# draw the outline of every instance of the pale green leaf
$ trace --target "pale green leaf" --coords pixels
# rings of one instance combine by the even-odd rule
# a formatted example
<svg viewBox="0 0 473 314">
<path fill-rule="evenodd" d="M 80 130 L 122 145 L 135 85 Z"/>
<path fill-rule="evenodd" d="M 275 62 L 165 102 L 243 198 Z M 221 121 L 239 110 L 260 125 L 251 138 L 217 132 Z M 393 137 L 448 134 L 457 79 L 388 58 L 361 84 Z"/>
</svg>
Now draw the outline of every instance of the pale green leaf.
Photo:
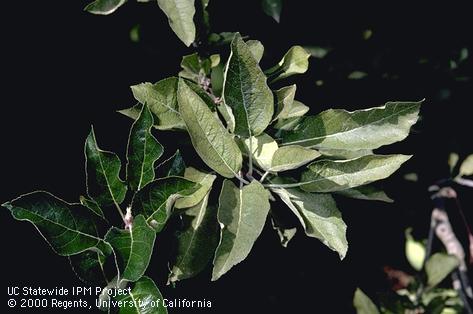
<svg viewBox="0 0 473 314">
<path fill-rule="evenodd" d="M 105 256 L 109 248 L 98 235 L 97 227 L 94 218 L 95 214 L 81 204 L 71 204 L 64 201 L 47 192 L 41 191 L 38 191 L 23 195 L 9 202 L 2 204 L 2 206 L 8 209 L 16 220 L 31 222 L 55 252 L 62 256 L 68 256 L 78 254 L 88 250 L 93 250 L 104 254 Z"/>
<path fill-rule="evenodd" d="M 407 259 L 409 263 L 415 270 L 419 271 L 423 268 L 424 262 L 426 255 L 426 249 L 422 242 L 415 240 L 411 234 L 412 230 L 411 228 L 408 228 L 405 233 L 406 240 L 405 245 L 405 254 Z"/>
<path fill-rule="evenodd" d="M 280 224 L 276 220 L 272 218 L 271 220 L 273 228 L 277 232 L 280 239 L 280 242 L 283 247 L 287 247 L 288 243 L 290 242 L 295 235 L 297 231 L 297 228 L 289 228 L 285 227 Z"/>
<path fill-rule="evenodd" d="M 340 213 L 332 196 L 328 194 L 307 193 L 298 189 L 291 189 L 275 188 L 271 190 L 279 195 L 281 199 L 291 210 L 297 217 L 304 228 L 307 235 L 319 239 L 327 246 L 338 253 L 341 259 L 344 258 L 348 249 L 348 243 L 346 237 L 346 225 L 342 218 Z"/>
<path fill-rule="evenodd" d="M 180 177 L 167 177 L 165 178 L 161 178 L 151 182 L 142 189 L 136 193 L 131 206 L 135 214 L 143 214 L 145 217 L 149 225 L 154 228 L 157 233 L 162 230 L 172 213 L 172 208 L 176 200 L 182 197 L 187 196 L 195 192 L 200 186 L 199 184 Z"/>
<path fill-rule="evenodd" d="M 274 120 L 283 119 L 287 119 L 295 116 L 289 114 L 292 108 L 292 104 L 293 104 L 296 91 L 297 88 L 295 84 L 290 86 L 284 87 L 276 91 L 275 90 L 276 104 L 276 111 Z"/>
<path fill-rule="evenodd" d="M 321 155 L 318 151 L 297 145 L 291 145 L 278 148 L 274 153 L 269 171 L 276 172 L 290 170 L 298 168 L 303 165 L 313 160 Z"/>
<path fill-rule="evenodd" d="M 265 72 L 269 77 L 273 78 L 272 82 L 297 74 L 305 73 L 308 70 L 309 64 L 308 58 L 309 60 L 310 55 L 303 47 L 299 46 L 293 46 L 288 50 L 279 63 Z"/>
<path fill-rule="evenodd" d="M 231 44 L 231 53 L 226 67 L 223 91 L 224 101 L 232 110 L 235 120 L 235 134 L 240 135 L 245 137 L 256 136 L 262 133 L 270 123 L 274 111 L 273 104 L 273 95 L 266 83 L 266 77 L 261 70 L 252 53 L 248 46 L 243 40 L 237 32 Z"/>
<path fill-rule="evenodd" d="M 378 309 L 374 303 L 372 301 L 361 289 L 357 288 L 356 293 L 355 291 L 353 303 L 355 308 L 356 308 L 357 314 L 378 314 L 380 313 Z"/>
<path fill-rule="evenodd" d="M 365 185 L 353 188 L 334 192 L 345 197 L 363 200 L 369 200 L 380 201 L 390 203 L 394 201 L 388 196 L 387 196 L 385 192 L 373 186 L 369 185 Z"/>
<path fill-rule="evenodd" d="M 120 160 L 116 154 L 102 150 L 98 147 L 93 128 L 86 140 L 85 146 L 86 168 L 87 194 L 100 205 L 120 204 L 124 200 L 127 189 L 126 185 L 119 177 L 121 166 Z"/>
<path fill-rule="evenodd" d="M 185 169 L 184 178 L 185 178 L 193 182 L 200 184 L 200 188 L 189 196 L 186 196 L 176 201 L 175 207 L 180 209 L 192 207 L 198 205 L 209 192 L 212 187 L 213 183 L 216 178 L 216 176 L 212 174 L 202 172 L 194 168 L 190 167 Z"/>
<path fill-rule="evenodd" d="M 126 3 L 126 0 L 96 0 L 88 5 L 83 9 L 91 13 L 101 15 L 106 15 L 110 14 L 114 12 L 121 6 L 125 3 Z"/>
<path fill-rule="evenodd" d="M 402 140 L 406 138 L 412 125 L 417 121 L 421 102 L 388 102 L 384 106 L 368 109 L 350 112 L 345 110 L 335 109 L 331 109 L 323 112 L 316 116 L 312 116 L 304 118 L 297 128 L 292 131 L 287 132 L 282 136 L 284 145 L 293 144 L 298 144 L 304 146 L 329 149 L 350 150 L 375 149 Z"/>
<path fill-rule="evenodd" d="M 263 170 L 267 171 L 271 168 L 272 160 L 274 153 L 278 150 L 278 146 L 276 142 L 270 136 L 265 133 L 263 133 L 256 137 L 253 136 L 249 138 L 244 140 L 246 151 L 250 152 L 250 147 L 251 145 L 253 159 L 258 166 Z"/>
<path fill-rule="evenodd" d="M 185 122 L 193 145 L 197 153 L 208 166 L 223 176 L 229 178 L 236 176 L 242 165 L 242 156 L 239 148 L 232 137 L 197 94 L 188 87 L 182 79 L 179 83 L 178 101 L 181 115 Z"/>
<path fill-rule="evenodd" d="M 348 160 L 324 160 L 316 161 L 309 165 L 307 170 L 302 174 L 301 183 L 301 188 L 306 191 L 313 192 L 330 192 L 343 190 L 363 185 L 382 179 L 386 178 L 396 171 L 401 165 L 411 157 L 406 155 L 370 155 Z"/>
<path fill-rule="evenodd" d="M 279 130 L 277 134 L 277 137 L 283 131 L 290 131 L 294 129 L 300 123 L 302 119 L 301 117 L 292 117 L 294 118 L 284 119 L 279 119 L 273 127 Z"/>
<path fill-rule="evenodd" d="M 268 16 L 272 17 L 275 21 L 279 23 L 280 22 L 280 18 L 282 7 L 282 0 L 262 0 L 262 6 L 263 10 Z"/>
<path fill-rule="evenodd" d="M 178 246 L 176 259 L 171 268 L 171 272 L 169 275 L 168 283 L 177 281 L 193 277 L 202 271 L 211 260 L 218 244 L 218 226 L 216 214 L 216 207 L 208 206 L 208 201 L 209 193 L 198 204 L 184 212 L 182 216 L 182 229 L 177 235 Z"/>
<path fill-rule="evenodd" d="M 136 191 L 155 179 L 154 163 L 160 158 L 163 153 L 163 147 L 151 133 L 151 129 L 153 126 L 153 117 L 147 105 L 144 105 L 140 115 L 136 121 L 132 125 L 130 132 L 127 149 L 127 180 L 132 190 Z"/>
<path fill-rule="evenodd" d="M 367 149 L 355 150 L 333 149 L 318 148 L 318 150 L 322 155 L 331 157 L 331 159 L 352 159 L 365 156 L 367 155 L 371 155 L 373 154 L 373 150 Z"/>
<path fill-rule="evenodd" d="M 457 257 L 443 253 L 435 253 L 426 261 L 425 266 L 425 271 L 427 275 L 427 283 L 428 287 L 434 287 L 440 283 L 453 271 L 459 266 L 459 261 Z"/>
<path fill-rule="evenodd" d="M 260 41 L 256 40 L 248 40 L 246 43 L 253 56 L 257 63 L 258 62 L 259 63 L 263 56 L 264 51 L 264 47 Z"/>
<path fill-rule="evenodd" d="M 218 279 L 234 266 L 244 260 L 250 252 L 254 243 L 263 229 L 270 206 L 268 198 L 269 194 L 259 182 L 254 181 L 240 189 L 235 186 L 233 182 L 225 180 L 223 184 L 219 199 L 218 218 L 221 227 L 220 242 L 215 253 L 215 257 L 213 262 L 214 266 L 212 276 L 213 281 Z"/>
<path fill-rule="evenodd" d="M 130 293 L 116 295 L 115 300 L 124 305 L 119 308 L 119 314 L 168 314 L 167 307 L 163 305 L 163 297 L 153 281 L 153 280 L 145 276 L 136 282 L 130 292 Z"/>
<path fill-rule="evenodd" d="M 450 172 L 452 173 L 459 160 L 459 155 L 457 153 L 453 152 L 452 151 L 449 155 L 448 160 L 448 166 L 449 164 Z"/>
<path fill-rule="evenodd" d="M 473 154 L 467 156 L 465 160 L 462 163 L 460 167 L 459 174 L 459 176 L 468 176 L 473 175 Z"/>
<path fill-rule="evenodd" d="M 347 77 L 348 79 L 357 80 L 365 78 L 368 74 L 366 72 L 358 71 L 352 71 Z"/>
<path fill-rule="evenodd" d="M 174 32 L 179 38 L 186 46 L 190 46 L 194 42 L 195 38 L 196 31 L 193 19 L 195 13 L 194 0 L 158 0 L 158 5 L 168 18 L 170 26 Z"/>
</svg>

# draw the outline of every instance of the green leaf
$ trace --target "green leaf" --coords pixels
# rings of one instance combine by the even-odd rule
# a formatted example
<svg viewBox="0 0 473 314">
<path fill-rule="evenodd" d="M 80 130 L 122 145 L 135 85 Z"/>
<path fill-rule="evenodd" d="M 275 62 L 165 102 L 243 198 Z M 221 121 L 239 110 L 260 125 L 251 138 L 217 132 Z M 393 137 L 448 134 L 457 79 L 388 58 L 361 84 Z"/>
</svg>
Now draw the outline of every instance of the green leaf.
<svg viewBox="0 0 473 314">
<path fill-rule="evenodd" d="M 88 5 L 83 9 L 93 14 L 106 15 L 110 14 L 114 12 L 127 1 L 125 0 L 96 0 Z"/>
<path fill-rule="evenodd" d="M 80 203 L 89 209 L 93 212 L 98 216 L 104 219 L 105 219 L 105 216 L 100 206 L 93 200 L 87 198 L 83 196 L 80 196 Z"/>
<path fill-rule="evenodd" d="M 216 207 L 208 206 L 209 193 L 198 204 L 186 210 L 182 217 L 183 228 L 177 235 L 178 246 L 176 259 L 172 266 L 168 281 L 170 283 L 193 277 L 203 270 L 212 258 L 218 243 L 218 226 L 216 216 Z"/>
<path fill-rule="evenodd" d="M 280 222 L 272 217 L 271 221 L 272 223 L 273 229 L 277 232 L 280 239 L 281 245 L 286 248 L 288 244 L 292 239 L 295 235 L 297 231 L 297 228 L 290 228 L 286 227 L 279 223 Z"/>
<path fill-rule="evenodd" d="M 271 190 L 279 195 L 281 199 L 291 210 L 299 220 L 305 231 L 308 236 L 317 238 L 330 248 L 338 253 L 341 259 L 344 258 L 348 249 L 348 243 L 346 237 L 346 225 L 342 218 L 340 213 L 332 196 L 328 194 L 319 194 L 309 193 L 296 189 L 291 189 L 275 188 Z"/>
<path fill-rule="evenodd" d="M 250 150 L 250 145 L 252 150 L 252 156 L 256 164 L 263 170 L 268 171 L 271 167 L 273 157 L 274 153 L 278 150 L 278 146 L 276 142 L 270 136 L 265 133 L 263 133 L 256 137 L 253 136 L 249 138 L 244 140 L 244 144 L 248 153 Z"/>
<path fill-rule="evenodd" d="M 324 160 L 316 161 L 308 166 L 308 170 L 303 173 L 301 179 L 302 189 L 309 192 L 330 192 L 343 190 L 363 185 L 382 179 L 386 178 L 396 171 L 401 165 L 411 157 L 406 155 L 369 155 L 363 157 L 347 160 Z"/>
<path fill-rule="evenodd" d="M 163 147 L 151 133 L 151 129 L 153 125 L 153 117 L 146 104 L 143 108 L 139 117 L 133 124 L 130 131 L 127 149 L 127 180 L 132 190 L 136 191 L 155 179 L 154 163 L 160 158 L 163 153 Z"/>
<path fill-rule="evenodd" d="M 123 306 L 119 307 L 119 314 L 168 314 L 167 307 L 163 305 L 163 297 L 153 281 L 148 277 L 144 276 L 135 283 L 129 294 L 116 295 L 115 300 L 119 302 L 121 301 Z"/>
<path fill-rule="evenodd" d="M 361 289 L 357 288 L 357 289 L 354 295 L 354 299 L 353 302 L 358 314 L 378 314 L 380 313 L 377 307 L 376 306 L 371 300 Z"/>
<path fill-rule="evenodd" d="M 194 41 L 196 32 L 194 23 L 193 19 L 195 13 L 194 0 L 158 0 L 158 5 L 168 18 L 170 26 L 174 32 L 179 38 L 186 46 L 190 46 Z"/>
<path fill-rule="evenodd" d="M 389 197 L 387 196 L 385 192 L 373 186 L 367 185 L 363 185 L 365 186 L 361 186 L 349 189 L 338 191 L 335 193 L 345 197 L 364 200 L 369 200 L 380 201 L 390 203 L 394 201 Z"/>
<path fill-rule="evenodd" d="M 274 120 L 279 120 L 293 118 L 302 116 L 308 112 L 309 108 L 301 102 L 293 100 L 295 96 L 296 90 L 296 84 L 290 86 L 284 87 L 274 92 L 277 100 L 276 108 L 276 112 Z"/>
<path fill-rule="evenodd" d="M 265 72 L 268 76 L 273 78 L 273 82 L 277 81 L 296 74 L 300 74 L 304 73 L 308 70 L 309 64 L 308 60 L 310 55 L 303 47 L 299 46 L 293 46 L 288 50 L 279 63 Z"/>
<path fill-rule="evenodd" d="M 451 152 L 448 157 L 448 163 L 450 170 L 451 173 L 453 173 L 453 171 L 455 168 L 459 160 L 459 155 L 457 153 L 453 152 Z"/>
<path fill-rule="evenodd" d="M 150 261 L 154 245 L 156 234 L 154 230 L 147 224 L 143 215 L 139 215 L 134 218 L 132 227 L 128 230 L 124 230 L 113 227 L 106 234 L 105 239 L 113 248 L 122 263 L 122 273 L 121 277 L 125 280 L 134 282 L 141 278 L 148 266 Z"/>
<path fill-rule="evenodd" d="M 179 74 L 180 77 L 186 78 L 198 83 L 200 78 L 210 74 L 211 63 L 209 59 L 203 59 L 203 60 L 199 57 L 198 53 L 192 53 L 194 54 L 184 56 L 180 64 L 183 69 Z"/>
<path fill-rule="evenodd" d="M 453 271 L 459 266 L 459 260 L 454 256 L 442 253 L 434 253 L 426 262 L 425 266 L 425 270 L 427 277 L 427 284 L 430 288 L 434 287 L 443 281 L 443 279 Z"/>
<path fill-rule="evenodd" d="M 282 8 L 282 0 L 262 0 L 262 6 L 263 10 L 268 16 L 272 17 L 275 21 L 279 23 L 280 21 L 280 16 Z"/>
<path fill-rule="evenodd" d="M 408 228 L 405 233 L 406 238 L 405 247 L 405 254 L 407 259 L 409 263 L 415 270 L 419 271 L 423 268 L 424 262 L 426 255 L 426 249 L 422 242 L 416 241 L 413 237 L 411 233 L 413 228 Z"/>
<path fill-rule="evenodd" d="M 154 84 L 148 83 L 142 83 L 131 87 L 135 99 L 142 104 L 147 104 L 150 110 L 155 115 L 154 123 L 156 128 L 161 130 L 178 129 L 184 129 L 185 126 L 179 114 L 177 100 L 177 87 L 178 79 L 174 77 L 170 77 L 162 80 Z M 137 111 L 141 110 L 141 106 L 138 108 L 132 107 L 132 108 L 119 111 L 121 113 L 135 119 L 138 117 Z"/>
<path fill-rule="evenodd" d="M 274 128 L 279 130 L 277 134 L 275 135 L 280 136 L 281 131 L 290 131 L 294 129 L 300 123 L 302 119 L 301 117 L 292 117 L 294 118 L 284 119 L 280 119 L 274 124 Z"/>
<path fill-rule="evenodd" d="M 186 124 L 193 145 L 197 153 L 208 166 L 223 176 L 229 178 L 236 176 L 242 165 L 242 156 L 240 151 L 232 136 L 225 129 L 221 123 L 214 115 L 198 95 L 188 87 L 184 81 L 180 80 L 179 85 L 178 99 L 180 113 Z"/>
<path fill-rule="evenodd" d="M 120 160 L 116 154 L 99 149 L 94 132 L 93 127 L 90 133 L 86 140 L 85 146 L 86 168 L 87 194 L 100 205 L 105 205 L 118 204 L 122 203 L 125 197 L 127 189 L 126 185 L 119 177 L 121 166 Z"/>
<path fill-rule="evenodd" d="M 468 156 L 467 156 L 465 160 L 462 163 L 459 170 L 459 176 L 468 176 L 473 175 L 473 154 L 472 154 Z"/>
<path fill-rule="evenodd" d="M 351 112 L 339 109 L 331 109 L 323 112 L 318 115 L 304 118 L 298 127 L 292 131 L 285 133 L 282 137 L 284 145 L 293 144 L 298 144 L 303 146 L 329 149 L 350 150 L 375 149 L 405 139 L 409 133 L 410 128 L 417 120 L 421 102 L 388 102 L 385 106 Z"/>
<path fill-rule="evenodd" d="M 273 104 L 273 95 L 266 83 L 266 77 L 261 70 L 251 51 L 246 43 L 242 39 L 240 34 L 237 33 L 234 38 L 231 44 L 231 53 L 225 71 L 225 78 L 223 90 L 224 102 L 232 109 L 235 119 L 235 134 L 240 135 L 245 137 L 256 136 L 262 133 L 270 123 L 274 111 Z"/>
<path fill-rule="evenodd" d="M 246 43 L 254 58 L 258 63 L 260 62 L 263 56 L 264 52 L 264 47 L 260 41 L 256 40 L 248 40 Z"/>
<path fill-rule="evenodd" d="M 355 150 L 333 149 L 318 148 L 318 150 L 322 155 L 332 157 L 329 159 L 352 159 L 365 156 L 367 155 L 371 155 L 373 154 L 373 150 L 367 149 Z"/>
<path fill-rule="evenodd" d="M 75 255 L 69 256 L 69 260 L 72 268 L 74 272 L 80 280 L 89 285 L 104 286 L 108 283 L 107 277 L 104 271 L 105 256 L 101 253 L 96 251 L 88 250 L 81 253 Z"/>
<path fill-rule="evenodd" d="M 225 66 L 221 63 L 212 69 L 211 74 L 211 79 L 212 91 L 216 97 L 221 97 L 223 88 L 224 78 L 224 70 Z"/>
<path fill-rule="evenodd" d="M 171 176 L 184 176 L 186 166 L 182 156 L 179 150 L 176 151 L 171 157 L 159 164 L 156 168 L 156 177 L 159 178 Z"/>
<path fill-rule="evenodd" d="M 347 79 L 357 80 L 365 78 L 368 74 L 366 72 L 358 71 L 352 71 L 347 77 Z"/>
<path fill-rule="evenodd" d="M 136 214 L 143 214 L 145 217 L 149 225 L 157 232 L 161 231 L 164 227 L 171 214 L 172 208 L 176 200 L 182 197 L 190 195 L 200 188 L 200 185 L 189 180 L 179 177 L 167 177 L 158 179 L 148 184 L 141 190 L 137 192 L 133 200 L 132 205 L 133 212 Z"/>
<path fill-rule="evenodd" d="M 272 158 L 271 167 L 268 171 L 275 172 L 290 170 L 298 168 L 303 165 L 313 160 L 321 155 L 318 151 L 310 149 L 297 145 L 287 146 L 278 148 L 275 152 Z"/>
<path fill-rule="evenodd" d="M 62 256 L 68 256 L 80 253 L 91 249 L 102 253 L 107 251 L 107 245 L 99 238 L 96 224 L 94 220 L 95 214 L 85 207 L 80 204 L 71 204 L 64 201 L 47 192 L 42 191 L 38 191 L 23 195 L 9 202 L 2 204 L 2 206 L 8 209 L 16 220 L 23 221 L 28 221 L 33 224 L 47 242 L 56 253 Z"/>
<path fill-rule="evenodd" d="M 269 194 L 259 182 L 254 181 L 240 189 L 235 186 L 233 182 L 225 180 L 223 184 L 219 199 L 218 218 L 221 227 L 220 242 L 215 253 L 215 257 L 213 262 L 214 266 L 212 276 L 212 282 L 218 279 L 235 265 L 244 260 L 250 252 L 254 243 L 263 229 L 270 206 L 268 198 Z"/>
<path fill-rule="evenodd" d="M 174 207 L 179 209 L 192 207 L 198 205 L 204 198 L 209 192 L 212 187 L 213 183 L 217 176 L 211 174 L 202 172 L 195 169 L 195 168 L 190 167 L 185 170 L 184 178 L 196 183 L 200 184 L 200 188 L 190 195 L 177 200 Z"/>
</svg>

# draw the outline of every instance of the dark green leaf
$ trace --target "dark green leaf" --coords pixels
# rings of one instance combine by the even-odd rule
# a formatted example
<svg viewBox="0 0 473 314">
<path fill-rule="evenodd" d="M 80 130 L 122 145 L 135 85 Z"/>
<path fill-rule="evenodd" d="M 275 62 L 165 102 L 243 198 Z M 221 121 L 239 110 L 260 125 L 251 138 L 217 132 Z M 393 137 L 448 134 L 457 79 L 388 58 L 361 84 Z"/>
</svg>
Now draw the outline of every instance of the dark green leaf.
<svg viewBox="0 0 473 314">
<path fill-rule="evenodd" d="M 216 207 L 208 206 L 208 201 L 209 193 L 198 204 L 186 210 L 182 217 L 183 228 L 177 235 L 178 246 L 176 259 L 172 266 L 169 276 L 168 283 L 177 281 L 193 277 L 202 271 L 212 258 L 218 243 L 218 225 L 216 217 Z"/>
<path fill-rule="evenodd" d="M 130 131 L 127 149 L 127 179 L 131 189 L 136 191 L 155 179 L 154 163 L 160 158 L 163 153 L 163 147 L 150 132 L 153 125 L 153 117 L 146 104 L 143 108 L 139 117 L 133 124 Z"/>
<path fill-rule="evenodd" d="M 122 279 L 129 281 L 138 281 L 145 272 L 150 261 L 154 245 L 156 234 L 154 230 L 147 224 L 143 215 L 137 215 L 134 220 L 130 230 L 124 230 L 113 227 L 109 230 L 105 237 L 105 239 L 114 249 L 122 265 Z"/>
<path fill-rule="evenodd" d="M 282 0 L 262 0 L 262 6 L 263 10 L 268 16 L 272 17 L 275 21 L 279 23 L 280 21 L 280 16 L 282 8 Z"/>
<path fill-rule="evenodd" d="M 150 183 L 137 193 L 134 198 L 132 204 L 132 209 L 135 214 L 143 214 L 150 225 L 157 232 L 161 231 L 164 227 L 171 214 L 172 208 L 176 200 L 180 198 L 194 193 L 201 185 L 180 177 L 167 177 L 165 178 L 158 179 Z"/>
<path fill-rule="evenodd" d="M 158 5 L 168 18 L 170 26 L 174 32 L 179 38 L 186 46 L 190 46 L 194 41 L 196 32 L 194 23 L 193 19 L 195 13 L 194 0 L 158 0 Z"/>
<path fill-rule="evenodd" d="M 100 206 L 93 200 L 87 198 L 83 196 L 80 196 L 80 203 L 85 206 L 93 212 L 100 217 L 105 219 L 105 216 Z"/>
<path fill-rule="evenodd" d="M 92 249 L 98 252 L 104 252 L 108 250 L 107 245 L 99 238 L 96 225 L 94 219 L 94 214 L 87 208 L 79 204 L 70 204 L 62 200 L 47 192 L 38 191 L 23 195 L 9 202 L 2 204 L 3 207 L 9 209 L 15 219 L 22 221 L 28 221 L 32 223 L 56 253 L 63 256 L 68 256 L 80 253 Z"/>
<path fill-rule="evenodd" d="M 231 44 L 231 53 L 226 67 L 223 91 L 225 104 L 229 106 L 232 110 L 235 118 L 235 133 L 244 137 L 256 136 L 263 132 L 270 122 L 274 111 L 273 104 L 273 95 L 266 83 L 266 77 L 261 70 L 252 53 L 248 46 L 243 40 L 237 32 Z"/>
<path fill-rule="evenodd" d="M 119 177 L 121 166 L 120 160 L 116 154 L 102 150 L 98 147 L 93 128 L 86 140 L 85 146 L 86 166 L 87 194 L 100 205 L 105 205 L 118 204 L 122 203 L 125 197 L 127 189 L 126 185 Z"/>
<path fill-rule="evenodd" d="M 181 115 L 185 122 L 193 145 L 197 153 L 208 166 L 223 176 L 230 178 L 236 176 L 242 165 L 242 156 L 240 151 L 232 136 L 227 131 L 198 95 L 193 91 L 188 86 L 184 81 L 180 80 L 178 96 L 179 100 L 179 108 Z"/>
<path fill-rule="evenodd" d="M 269 194 L 259 182 L 254 181 L 240 189 L 235 186 L 233 182 L 225 180 L 223 184 L 219 199 L 218 218 L 221 228 L 220 242 L 215 253 L 212 281 L 217 280 L 234 266 L 244 260 L 250 252 L 254 243 L 263 229 L 270 206 L 269 201 Z"/>
<path fill-rule="evenodd" d="M 127 1 L 125 0 L 95 0 L 95 1 L 87 5 L 84 10 L 94 14 L 105 15 L 111 14 L 115 11 Z"/>
<path fill-rule="evenodd" d="M 178 149 L 171 157 L 164 161 L 156 167 L 156 177 L 161 178 L 171 176 L 184 176 L 186 166 L 181 154 Z"/>
<path fill-rule="evenodd" d="M 105 256 L 99 252 L 90 250 L 86 251 L 75 255 L 69 256 L 69 260 L 74 272 L 80 280 L 87 284 L 91 285 L 104 286 L 108 283 L 108 280 L 104 270 Z"/>
<path fill-rule="evenodd" d="M 350 150 L 375 149 L 404 139 L 409 133 L 410 128 L 417 120 L 421 102 L 388 102 L 384 106 L 368 109 L 350 112 L 345 110 L 335 109 L 331 109 L 323 112 L 316 116 L 306 117 L 296 129 L 283 134 L 283 145 L 294 144 L 313 147 L 329 149 Z"/>
<path fill-rule="evenodd" d="M 117 295 L 116 300 L 122 302 L 123 306 L 119 308 L 119 314 L 167 314 L 167 307 L 163 305 L 163 297 L 153 281 L 149 278 L 144 276 L 135 283 L 129 294 Z"/>
</svg>

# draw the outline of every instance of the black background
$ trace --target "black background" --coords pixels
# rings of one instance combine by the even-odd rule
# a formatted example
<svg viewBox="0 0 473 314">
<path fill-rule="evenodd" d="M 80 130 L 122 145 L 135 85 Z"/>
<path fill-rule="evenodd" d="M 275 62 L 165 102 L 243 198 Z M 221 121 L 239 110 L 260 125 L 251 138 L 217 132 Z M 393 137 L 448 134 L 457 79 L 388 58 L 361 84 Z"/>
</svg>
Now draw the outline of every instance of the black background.
<svg viewBox="0 0 473 314">
<path fill-rule="evenodd" d="M 297 98 L 310 106 L 313 114 L 330 107 L 353 109 L 379 105 L 389 100 L 426 100 L 422 109 L 422 118 L 406 141 L 381 150 L 382 154 L 394 152 L 415 155 L 398 174 L 383 183 L 386 190 L 396 200 L 395 204 L 339 199 L 339 204 L 348 227 L 349 253 L 343 261 L 318 241 L 305 237 L 300 230 L 287 249 L 280 248 L 277 237 L 268 224 L 247 259 L 216 282 L 210 282 L 210 270 L 173 288 L 165 285 L 167 270 L 166 262 L 171 250 L 169 230 L 159 237 L 149 272 L 165 296 L 192 299 L 208 299 L 213 301 L 213 309 L 193 310 L 197 313 L 223 313 L 265 311 L 273 313 L 352 313 L 351 300 L 355 288 L 360 285 L 371 297 L 388 288 L 381 268 L 386 265 L 409 270 L 403 254 L 405 227 L 414 226 L 418 237 L 426 237 L 429 220 L 430 203 L 425 187 L 448 174 L 446 160 L 449 152 L 454 150 L 463 155 L 473 152 L 470 108 L 473 104 L 471 81 L 458 81 L 456 77 L 472 75 L 471 57 L 455 71 L 449 70 L 449 62 L 466 46 L 472 54 L 472 20 L 466 8 L 453 3 L 446 7 L 395 5 L 349 7 L 340 3 L 331 7 L 309 5 L 310 1 L 286 1 L 280 25 L 262 13 L 258 1 L 216 1 L 211 1 L 210 12 L 214 31 L 236 31 L 262 41 L 266 48 L 262 68 L 271 66 L 294 44 L 331 46 L 334 50 L 323 60 L 311 59 L 311 70 L 306 74 L 285 82 L 298 82 Z M 83 142 L 93 123 L 100 147 L 118 153 L 123 160 L 130 120 L 113 111 L 135 104 L 128 86 L 146 81 L 154 82 L 177 73 L 181 56 L 193 52 L 181 43 L 170 30 L 165 17 L 154 3 L 143 4 L 129 3 L 109 17 L 94 16 L 82 11 L 85 1 L 12 1 L 2 4 L 1 129 L 1 178 L 0 203 L 9 200 L 20 194 L 39 189 L 49 191 L 69 201 L 75 201 L 85 192 Z M 14 221 L 6 210 L 1 210 L 2 268 L 2 288 L 6 297 L 7 286 L 71 286 L 81 284 L 73 275 L 66 258 L 56 256 L 30 224 Z M 185 134 L 157 133 L 160 143 L 172 146 Z M 471 191 L 458 188 L 470 220 L 473 207 Z M 129 40 L 129 30 L 137 23 L 141 24 L 141 42 L 135 44 Z M 347 80 L 346 76 L 353 70 L 365 71 L 369 75 L 363 80 Z M 417 172 L 421 180 L 415 184 L 402 180 L 402 174 Z M 365 29 L 373 30 L 373 38 L 364 41 L 362 34 Z M 1 304 L 2 312 L 20 313 Z M 398 77 L 393 79 L 382 78 L 384 73 Z M 315 80 L 324 80 L 324 85 L 316 87 Z M 428 64 L 419 64 L 420 58 L 428 58 Z M 465 232 L 458 223 L 460 236 Z M 170 309 L 171 313 L 186 312 Z M 452 212 L 454 223 L 457 212 Z"/>
</svg>

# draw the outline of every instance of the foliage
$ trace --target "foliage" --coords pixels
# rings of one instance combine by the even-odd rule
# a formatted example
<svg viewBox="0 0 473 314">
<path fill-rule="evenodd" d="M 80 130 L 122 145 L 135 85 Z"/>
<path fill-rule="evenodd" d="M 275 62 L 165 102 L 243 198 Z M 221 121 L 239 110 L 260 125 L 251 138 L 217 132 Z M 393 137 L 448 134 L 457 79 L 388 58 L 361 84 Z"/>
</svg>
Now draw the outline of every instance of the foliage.
<svg viewBox="0 0 473 314">
<path fill-rule="evenodd" d="M 120 176 L 122 164 L 117 154 L 100 149 L 93 128 L 86 140 L 85 147 L 87 196 L 80 196 L 80 203 L 68 203 L 47 192 L 39 191 L 23 195 L 3 204 L 17 220 L 28 221 L 34 225 L 56 253 L 69 258 L 76 274 L 84 281 L 113 289 L 129 284 L 133 285 L 131 299 L 144 299 L 161 295 L 152 280 L 144 276 L 150 262 L 156 236 L 175 217 L 180 217 L 182 224 L 176 235 L 178 253 L 170 263 L 169 283 L 196 276 L 213 260 L 212 280 L 216 280 L 246 258 L 264 227 L 274 202 L 282 201 L 300 222 L 306 234 L 319 240 L 344 258 L 347 252 L 346 226 L 332 194 L 368 200 L 391 201 L 383 192 L 368 184 L 386 178 L 396 171 L 410 156 L 376 154 L 373 150 L 405 139 L 418 117 L 421 102 L 388 102 L 383 106 L 349 112 L 341 109 L 331 109 L 315 115 L 307 115 L 309 107 L 295 99 L 296 85 L 291 85 L 275 90 L 275 83 L 308 70 L 310 54 L 300 46 L 291 47 L 278 64 L 264 71 L 259 64 L 265 49 L 259 41 L 246 39 L 238 33 L 226 33 L 206 38 L 212 49 L 229 42 L 230 55 L 209 53 L 184 56 L 178 76 L 131 86 L 132 92 L 138 104 L 120 112 L 134 120 L 129 135 L 126 156 L 126 176 L 124 181 Z M 176 35 L 188 46 L 196 42 L 195 14 L 200 11 L 208 25 L 207 1 L 178 0 L 157 1 Z M 179 150 L 168 160 L 161 161 L 165 149 L 154 131 L 182 132 L 182 137 L 189 136 L 196 154 L 183 157 L 189 160 L 201 159 L 208 168 L 202 169 L 186 166 Z M 110 14 L 126 1 L 96 0 L 85 9 L 96 14 Z M 273 225 L 281 237 L 281 244 L 285 247 L 296 232 L 292 229 L 286 229 L 276 219 L 272 219 Z M 277 1 L 265 1 L 265 10 L 279 21 L 280 8 Z M 111 226 L 113 207 L 118 211 L 123 223 L 120 227 Z M 135 312 L 159 312 L 163 309 L 135 308 Z M 213 191 L 220 191 L 217 201 L 213 196 Z"/>
</svg>

